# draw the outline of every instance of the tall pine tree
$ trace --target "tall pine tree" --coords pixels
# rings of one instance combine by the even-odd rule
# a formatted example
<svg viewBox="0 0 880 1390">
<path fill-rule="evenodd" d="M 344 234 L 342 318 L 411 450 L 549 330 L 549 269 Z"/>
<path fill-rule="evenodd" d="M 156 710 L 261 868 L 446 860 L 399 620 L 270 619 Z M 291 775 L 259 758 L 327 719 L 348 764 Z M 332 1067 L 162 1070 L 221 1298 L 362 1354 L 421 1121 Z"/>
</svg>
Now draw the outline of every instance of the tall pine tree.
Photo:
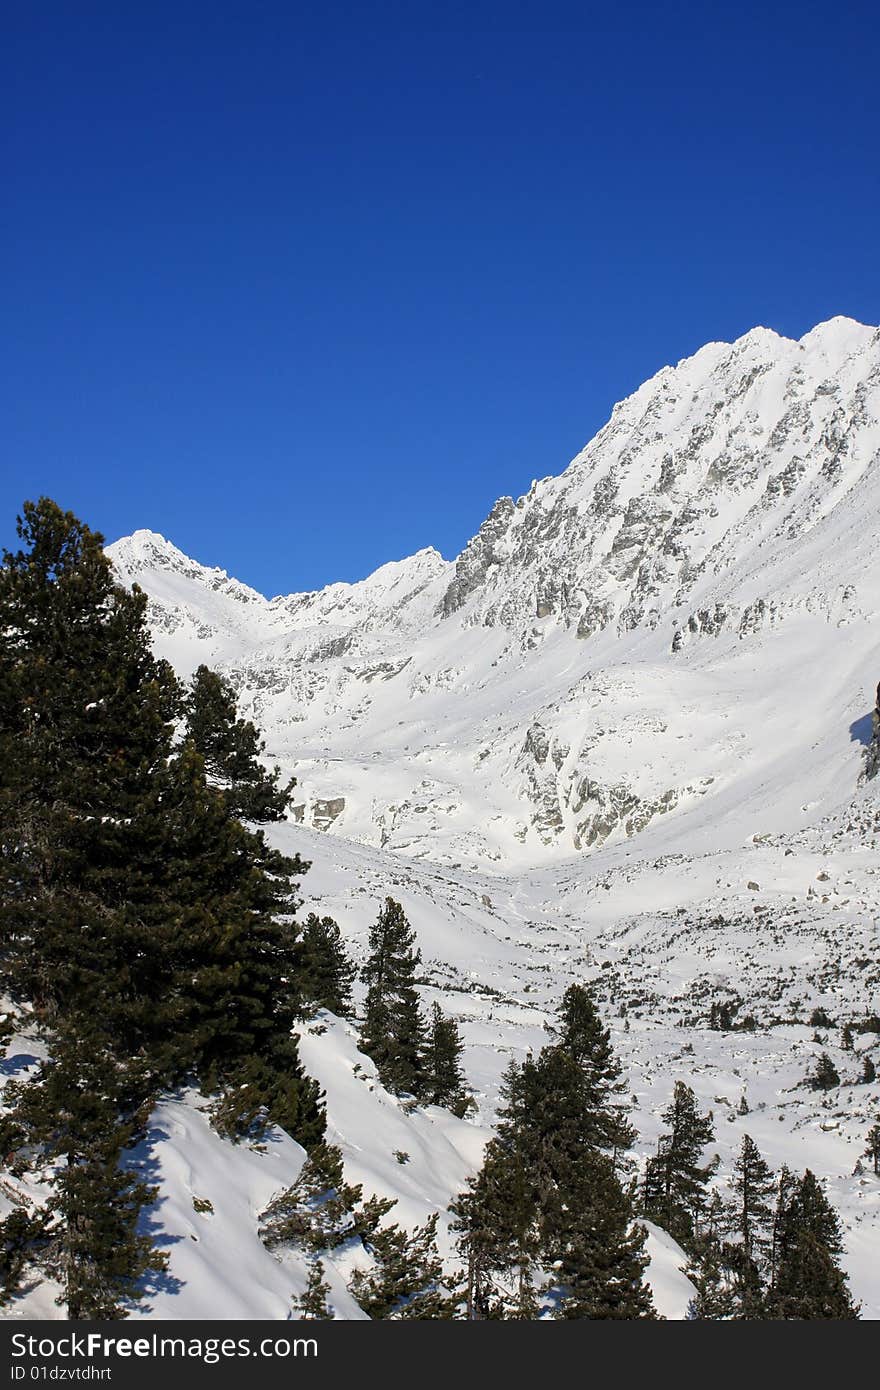
<svg viewBox="0 0 880 1390">
<path fill-rule="evenodd" d="M 370 932 L 368 961 L 361 972 L 367 991 L 360 1047 L 376 1064 L 380 1080 L 394 1093 L 420 1095 L 423 1079 L 422 1062 L 424 1027 L 415 980 L 421 957 L 415 943 L 415 935 L 400 904 L 389 897 Z"/>
<path fill-rule="evenodd" d="M 778 1248 L 774 1280 L 767 1294 L 766 1313 L 771 1318 L 789 1320 L 853 1320 L 860 1316 L 848 1288 L 846 1276 L 839 1264 L 843 1243 L 839 1220 L 812 1172 L 807 1170 L 798 1182 L 789 1186 L 779 1217 Z"/>
<path fill-rule="evenodd" d="M 661 1117 L 670 1129 L 659 1139 L 656 1155 L 649 1159 L 645 1174 L 644 1213 L 687 1248 L 693 1240 L 707 1199 L 706 1192 L 708 1180 L 717 1165 L 700 1163 L 702 1152 L 715 1133 L 711 1116 L 701 1114 L 693 1090 L 680 1080 L 675 1084 L 672 1102 Z"/>
<path fill-rule="evenodd" d="M 101 537 L 47 499 L 26 505 L 18 526 L 23 548 L 4 555 L 0 586 L 0 984 L 41 1033 L 51 1059 L 35 1081 L 20 1088 L 4 1128 L 15 1135 L 16 1163 L 38 1164 L 54 1153 L 64 1156 L 48 1211 L 44 1264 L 66 1271 L 68 1306 L 108 1316 L 129 1305 L 152 1259 L 134 1232 L 148 1191 L 121 1172 L 117 1160 L 131 1119 L 159 1089 L 195 1072 L 205 1084 L 248 1096 L 249 1115 L 235 1117 L 230 1129 L 247 1127 L 258 1114 L 285 1122 L 308 1145 L 324 1127 L 317 1086 L 302 1074 L 291 1027 L 297 1008 L 293 875 L 308 867 L 270 850 L 261 834 L 246 830 L 206 779 L 203 760 L 190 744 L 174 748 L 182 695 L 170 668 L 151 655 L 143 593 L 116 585 Z M 103 1141 L 83 1131 L 88 1104 L 80 1070 L 101 1060 L 113 1071 L 113 1086 L 101 1083 Z M 92 1220 L 83 1219 L 84 1194 L 97 1205 Z M 59 1148 L 58 1126 L 68 1125 L 67 1149 Z M 85 1272 L 88 1288 L 76 1287 L 76 1272 Z"/>
<path fill-rule="evenodd" d="M 626 1119 L 626 1110 L 619 1098 L 626 1089 L 621 1067 L 613 1051 L 609 1029 L 603 1025 L 593 995 L 586 986 L 574 984 L 566 989 L 558 1011 L 556 1027 L 559 1046 L 576 1062 L 583 1076 L 583 1108 L 593 1126 L 591 1142 L 617 1160 L 620 1154 L 631 1148 L 636 1132 Z"/>
<path fill-rule="evenodd" d="M 465 1080 L 460 1061 L 463 1047 L 455 1020 L 444 1015 L 436 1001 L 433 1006 L 422 1055 L 422 1072 L 421 1095 L 426 1103 L 448 1108 L 460 1117 L 465 1113 L 468 1101 L 465 1086 Z"/>
<path fill-rule="evenodd" d="M 305 1007 L 309 1010 L 324 1008 L 341 1017 L 351 1013 L 351 988 L 356 970 L 346 952 L 339 926 L 333 918 L 327 916 L 320 918 L 313 912 L 305 919 L 297 950 L 298 988 Z"/>
<path fill-rule="evenodd" d="M 262 761 L 266 745 L 253 723 L 239 717 L 235 692 L 230 682 L 203 664 L 199 666 L 186 693 L 184 708 L 189 739 L 204 759 L 208 776 L 222 791 L 232 813 L 249 822 L 283 821 L 290 802 L 295 779 L 284 785 L 280 784 L 280 767 L 268 770 Z"/>
<path fill-rule="evenodd" d="M 737 1276 L 738 1316 L 747 1319 L 759 1316 L 772 1245 L 773 1212 L 771 1202 L 776 1186 L 773 1173 L 762 1157 L 754 1141 L 745 1134 L 734 1166 L 733 1189 L 737 1199 L 732 1225 L 737 1237 Z"/>
<path fill-rule="evenodd" d="M 646 1230 L 635 1222 L 632 1189 L 622 1183 L 614 1167 L 624 1134 L 620 1111 L 613 1101 L 621 1077 L 604 1031 L 588 998 L 582 992 L 568 993 L 562 1007 L 558 1042 L 506 1071 L 496 1138 L 488 1145 L 483 1168 L 452 1208 L 467 1269 L 467 1315 L 472 1318 L 538 1317 L 543 1297 L 557 1318 L 646 1318 L 654 1316 L 649 1289 L 644 1284 Z"/>
</svg>

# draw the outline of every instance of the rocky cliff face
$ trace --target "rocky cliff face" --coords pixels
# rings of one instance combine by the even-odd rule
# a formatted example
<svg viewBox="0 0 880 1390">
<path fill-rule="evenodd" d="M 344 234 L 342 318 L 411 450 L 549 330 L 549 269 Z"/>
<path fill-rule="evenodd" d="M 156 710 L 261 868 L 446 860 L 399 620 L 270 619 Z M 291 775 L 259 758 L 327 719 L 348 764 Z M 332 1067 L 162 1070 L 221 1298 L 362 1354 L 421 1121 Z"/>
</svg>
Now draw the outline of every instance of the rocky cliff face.
<svg viewBox="0 0 880 1390">
<path fill-rule="evenodd" d="M 878 685 L 876 705 L 872 713 L 871 724 L 871 736 L 866 751 L 864 773 L 866 780 L 873 780 L 880 772 L 880 685 Z"/>
<path fill-rule="evenodd" d="M 220 571 L 199 566 L 161 538 L 141 532 L 109 548 L 120 574 L 147 589 L 158 647 L 184 672 L 204 660 L 224 667 L 267 734 L 271 753 L 298 772 L 304 822 L 412 855 L 456 862 L 540 861 L 633 836 L 659 817 L 705 822 L 707 805 L 732 835 L 755 814 L 799 822 L 822 797 L 842 795 L 858 778 L 860 747 L 852 734 L 876 681 L 880 576 L 874 554 L 880 502 L 880 330 L 835 318 L 795 342 L 758 328 L 733 344 L 711 344 L 677 366 L 664 369 L 614 409 L 610 420 L 561 475 L 536 482 L 523 498 L 502 497 L 454 564 L 431 549 L 383 567 L 364 581 L 268 600 Z"/>
<path fill-rule="evenodd" d="M 623 632 L 644 624 L 654 627 L 683 606 L 695 608 L 715 591 L 734 601 L 746 590 L 746 602 L 770 604 L 774 595 L 754 592 L 759 570 L 777 573 L 805 547 L 806 538 L 858 488 L 877 462 L 880 385 L 880 331 L 837 318 L 795 343 L 759 328 L 733 344 L 711 344 L 675 368 L 666 368 L 615 409 L 609 422 L 560 476 L 543 479 L 516 503 L 503 497 L 460 557 L 441 609 L 446 616 L 465 607 L 470 621 L 511 626 L 553 616 L 583 639 L 611 624 Z M 713 630 L 704 606 L 696 631 Z M 722 603 L 714 623 L 725 621 Z"/>
</svg>

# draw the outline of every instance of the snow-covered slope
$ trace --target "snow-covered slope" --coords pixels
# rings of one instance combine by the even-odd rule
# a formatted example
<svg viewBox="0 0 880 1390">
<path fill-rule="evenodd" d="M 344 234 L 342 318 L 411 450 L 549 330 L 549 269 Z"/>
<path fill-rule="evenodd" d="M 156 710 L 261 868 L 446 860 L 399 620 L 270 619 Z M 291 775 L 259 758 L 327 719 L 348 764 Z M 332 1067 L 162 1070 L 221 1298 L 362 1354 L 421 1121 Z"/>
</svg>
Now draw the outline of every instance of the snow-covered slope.
<svg viewBox="0 0 880 1390">
<path fill-rule="evenodd" d="M 865 1051 L 880 1063 L 880 1037 L 857 1030 L 854 1051 L 840 1049 L 840 1025 L 880 1012 L 878 950 L 880 783 L 859 784 L 880 666 L 880 331 L 837 318 L 794 342 L 759 328 L 733 344 L 713 344 L 640 387 L 560 476 L 542 479 L 520 500 L 501 499 L 455 563 L 428 549 L 356 583 L 268 600 L 143 531 L 109 548 L 120 575 L 147 590 L 156 645 L 184 674 L 203 660 L 224 668 L 267 738 L 269 752 L 300 779 L 295 821 L 274 834 L 314 863 L 303 884 L 308 906 L 334 913 L 360 956 L 380 902 L 388 892 L 405 903 L 425 956 L 425 993 L 461 1019 L 480 1126 L 402 1108 L 355 1071 L 344 1025 L 304 1039 L 305 1056 L 328 1088 L 330 1128 L 358 1182 L 401 1198 L 401 1219 L 416 1220 L 445 1201 L 479 1157 L 506 1060 L 542 1043 L 552 1006 L 570 979 L 595 978 L 631 1078 L 642 1158 L 652 1149 L 675 1079 L 686 1079 L 715 1114 L 722 1183 L 745 1131 L 775 1164 L 815 1168 L 847 1223 L 848 1267 L 867 1316 L 880 1317 L 880 1179 L 854 1170 L 870 1123 L 880 1115 L 880 1088 L 858 1082 Z M 652 1278 L 670 1313 L 681 1317 L 688 1294 L 664 1237 L 654 1235 Z M 799 1084 L 822 1049 L 834 1057 L 844 1085 L 823 1095 Z M 729 999 L 755 1030 L 722 1033 L 708 1028 L 711 1000 Z M 816 1031 L 808 1019 L 820 1005 L 836 1026 Z M 389 1160 L 394 1147 L 411 1153 L 411 1165 Z"/>
<path fill-rule="evenodd" d="M 297 767 L 303 820 L 369 843 L 447 863 L 533 864 L 626 836 L 660 815 L 683 817 L 700 806 L 700 823 L 736 820 L 736 835 L 762 805 L 768 829 L 802 823 L 820 782 L 840 798 L 858 774 L 859 746 L 851 731 L 869 709 L 878 666 L 880 571 L 873 558 L 880 499 L 880 331 L 838 318 L 793 342 L 759 328 L 734 344 L 713 344 L 642 386 L 559 477 L 547 477 L 516 502 L 503 497 L 453 566 L 431 549 L 382 568 L 364 581 L 268 601 L 224 574 L 189 560 L 162 538 L 141 531 L 109 548 L 120 574 L 147 589 L 158 648 L 185 672 L 203 659 L 225 667 L 282 763 Z M 808 760 L 802 753 L 806 727 L 819 736 Z"/>
</svg>

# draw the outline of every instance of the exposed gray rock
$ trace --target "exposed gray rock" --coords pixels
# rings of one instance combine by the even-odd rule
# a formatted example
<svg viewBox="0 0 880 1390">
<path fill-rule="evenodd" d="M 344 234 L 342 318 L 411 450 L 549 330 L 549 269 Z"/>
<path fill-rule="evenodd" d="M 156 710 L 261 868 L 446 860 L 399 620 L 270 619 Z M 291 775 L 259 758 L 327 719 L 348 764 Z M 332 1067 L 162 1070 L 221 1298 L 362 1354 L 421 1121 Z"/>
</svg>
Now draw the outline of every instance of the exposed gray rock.
<svg viewBox="0 0 880 1390">
<path fill-rule="evenodd" d="M 312 812 L 312 824 L 316 829 L 325 830 L 338 818 L 345 808 L 345 798 L 338 797 L 330 799 L 316 800 Z"/>
<path fill-rule="evenodd" d="M 481 586 L 492 569 L 503 563 L 506 557 L 495 548 L 506 533 L 508 520 L 516 510 L 512 497 L 502 497 L 496 503 L 477 534 L 468 544 L 456 563 L 455 575 L 442 601 L 442 616 L 447 617 L 461 607 L 473 592 Z"/>
</svg>

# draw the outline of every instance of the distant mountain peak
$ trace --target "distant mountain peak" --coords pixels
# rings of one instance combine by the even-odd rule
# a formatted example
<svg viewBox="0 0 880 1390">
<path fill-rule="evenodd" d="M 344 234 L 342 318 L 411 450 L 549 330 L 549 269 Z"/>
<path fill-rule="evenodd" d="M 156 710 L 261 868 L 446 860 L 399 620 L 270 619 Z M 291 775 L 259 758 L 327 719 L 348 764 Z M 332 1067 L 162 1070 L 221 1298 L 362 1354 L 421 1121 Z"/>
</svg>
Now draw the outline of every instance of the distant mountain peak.
<svg viewBox="0 0 880 1390">
<path fill-rule="evenodd" d="M 183 672 L 203 660 L 228 670 L 249 712 L 266 731 L 269 749 L 301 777 L 307 823 L 313 806 L 345 803 L 334 830 L 457 862 L 569 852 L 640 831 L 655 818 L 733 787 L 771 726 L 766 782 L 773 786 L 778 748 L 798 748 L 797 724 L 780 719 L 779 689 L 798 690 L 798 719 L 817 702 L 813 727 L 841 740 L 842 785 L 855 785 L 860 755 L 846 731 L 856 718 L 861 686 L 873 692 L 874 615 L 880 608 L 876 537 L 880 519 L 880 332 L 840 316 L 793 340 L 760 326 L 733 343 L 714 343 L 656 375 L 624 400 L 564 472 L 539 478 L 523 497 L 501 496 L 455 562 L 430 547 L 381 566 L 365 579 L 268 599 L 219 570 L 200 566 L 155 532 L 138 532 L 108 548 L 121 575 L 146 589 L 156 644 Z M 793 755 L 775 799 L 787 806 L 798 782 L 802 804 L 811 803 L 810 757 L 801 764 Z"/>
</svg>

